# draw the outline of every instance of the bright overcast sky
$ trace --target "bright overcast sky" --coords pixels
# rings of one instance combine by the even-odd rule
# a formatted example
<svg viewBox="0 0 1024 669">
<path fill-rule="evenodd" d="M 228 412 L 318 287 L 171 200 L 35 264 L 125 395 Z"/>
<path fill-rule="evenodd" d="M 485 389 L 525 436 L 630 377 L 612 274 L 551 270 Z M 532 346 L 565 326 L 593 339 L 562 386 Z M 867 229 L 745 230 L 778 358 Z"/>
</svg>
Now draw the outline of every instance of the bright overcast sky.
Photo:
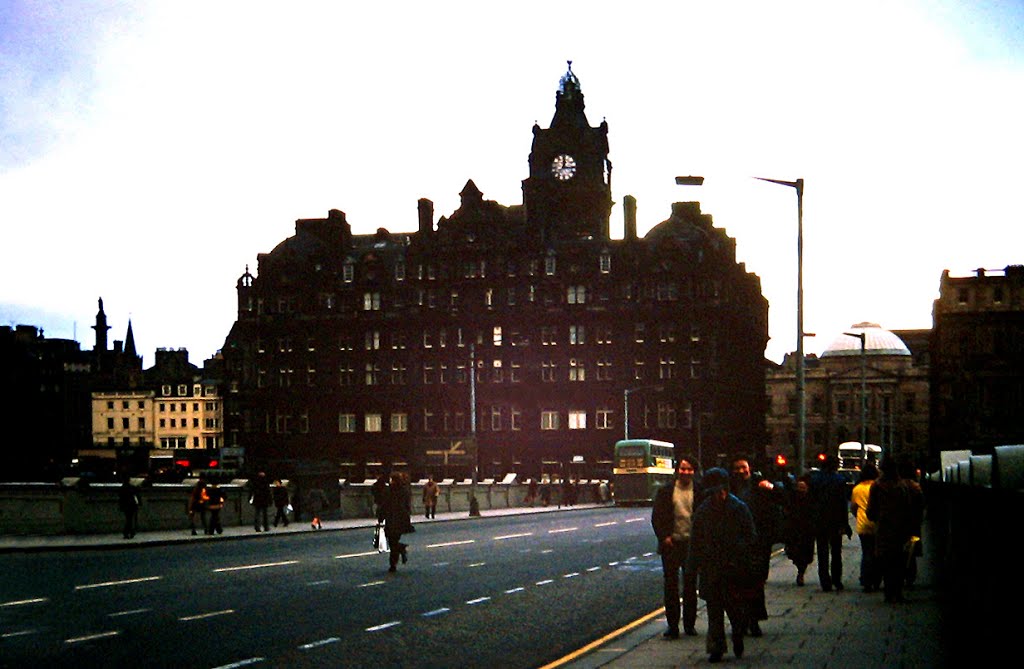
<svg viewBox="0 0 1024 669">
<path fill-rule="evenodd" d="M 535 120 L 546 128 L 554 112 L 555 90 L 569 58 L 580 81 L 592 126 L 608 119 L 613 175 L 612 236 L 622 237 L 622 197 L 637 197 L 640 234 L 668 217 L 673 201 L 696 200 L 737 242 L 738 259 L 759 276 L 770 307 L 769 359 L 796 348 L 796 197 L 793 189 L 754 181 L 753 176 L 805 181 L 804 214 L 805 331 L 818 333 L 806 350 L 818 353 L 853 322 L 874 321 L 889 329 L 928 328 L 943 268 L 957 275 L 1024 262 L 1024 6 L 1017 1 L 752 2 L 421 2 L 355 3 L 185 2 L 4 0 L 0 10 L 0 324 L 40 325 L 48 338 L 76 338 L 91 350 L 97 298 L 103 296 L 113 339 L 123 339 L 129 318 L 147 367 L 157 347 L 187 348 L 196 365 L 220 348 L 235 318 L 235 282 L 249 264 L 294 233 L 294 220 L 344 210 L 355 233 L 416 230 L 418 197 L 434 200 L 436 217 L 453 213 L 466 180 L 473 179 L 488 200 L 519 205 Z M 675 175 L 705 175 L 704 187 L 676 187 Z"/>
</svg>

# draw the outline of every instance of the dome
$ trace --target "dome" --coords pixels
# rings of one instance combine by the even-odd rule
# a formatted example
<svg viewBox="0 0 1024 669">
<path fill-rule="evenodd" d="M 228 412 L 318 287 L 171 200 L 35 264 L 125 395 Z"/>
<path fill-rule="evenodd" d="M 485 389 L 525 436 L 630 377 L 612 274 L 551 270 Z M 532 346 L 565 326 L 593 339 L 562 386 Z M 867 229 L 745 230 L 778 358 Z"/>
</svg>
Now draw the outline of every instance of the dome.
<svg viewBox="0 0 1024 669">
<path fill-rule="evenodd" d="M 910 356 L 911 352 L 899 336 L 873 323 L 858 323 L 837 336 L 821 355 L 823 357 L 860 356 L 861 350 L 860 337 L 850 335 L 864 334 L 865 354 L 876 356 L 884 355 L 899 356 Z"/>
</svg>

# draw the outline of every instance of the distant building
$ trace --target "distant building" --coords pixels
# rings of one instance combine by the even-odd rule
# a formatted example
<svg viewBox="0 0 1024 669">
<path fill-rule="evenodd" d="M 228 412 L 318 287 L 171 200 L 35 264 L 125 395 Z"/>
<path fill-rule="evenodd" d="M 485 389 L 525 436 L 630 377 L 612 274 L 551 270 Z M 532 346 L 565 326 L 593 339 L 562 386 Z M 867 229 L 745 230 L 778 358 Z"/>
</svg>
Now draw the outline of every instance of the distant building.
<svg viewBox="0 0 1024 669">
<path fill-rule="evenodd" d="M 638 239 L 634 198 L 625 197 L 625 239 L 610 239 L 611 175 L 606 121 L 593 128 L 587 120 L 578 79 L 570 70 L 561 78 L 550 128 L 535 125 L 522 205 L 506 206 L 487 200 L 472 181 L 465 183 L 459 209 L 434 223 L 432 202 L 420 199 L 416 232 L 354 235 L 343 211 L 331 210 L 325 219 L 297 220 L 294 235 L 258 257 L 258 275 L 246 271 L 237 283 L 238 315 L 223 348 L 227 394 L 226 437 L 229 446 L 245 447 L 248 462 L 284 477 L 311 468 L 360 479 L 391 465 L 441 477 L 469 477 L 478 462 L 482 477 L 560 473 L 589 477 L 609 475 L 613 443 L 624 436 L 627 408 L 629 436 L 665 439 L 713 464 L 718 455 L 741 451 L 761 453 L 764 445 L 763 353 L 767 339 L 767 307 L 758 278 L 735 260 L 735 242 L 694 202 L 674 204 L 669 218 Z"/>
<path fill-rule="evenodd" d="M 866 443 L 880 445 L 885 453 L 900 453 L 922 464 L 927 455 L 929 436 L 929 405 L 928 330 L 900 330 L 904 338 L 873 323 L 859 323 L 844 331 L 856 335 L 865 334 L 863 384 L 866 388 Z M 862 357 L 860 339 L 840 332 L 819 358 L 811 354 L 805 361 L 806 442 L 805 454 L 810 461 L 819 453 L 836 454 L 840 442 L 861 440 Z M 766 417 L 770 452 L 783 455 L 795 463 L 798 430 L 795 361 L 791 353 L 780 366 L 769 368 L 766 375 L 768 410 Z"/>
<path fill-rule="evenodd" d="M 942 272 L 938 299 L 934 301 L 931 375 L 932 393 L 932 456 L 937 460 L 939 451 L 968 449 L 978 454 L 991 453 L 996 445 L 1024 444 L 1024 287 L 1024 265 L 1010 265 L 1001 270 L 978 269 L 970 276 L 953 277 L 947 269 Z"/>
<path fill-rule="evenodd" d="M 16 327 L 0 326 L 0 424 L 4 424 L 3 464 L 0 468 L 0 480 L 52 480 L 59 476 L 61 465 L 69 460 L 78 449 L 89 446 L 89 399 L 91 372 L 91 355 L 80 350 L 78 342 L 61 339 L 46 339 L 42 330 L 30 325 L 17 325 Z"/>
</svg>

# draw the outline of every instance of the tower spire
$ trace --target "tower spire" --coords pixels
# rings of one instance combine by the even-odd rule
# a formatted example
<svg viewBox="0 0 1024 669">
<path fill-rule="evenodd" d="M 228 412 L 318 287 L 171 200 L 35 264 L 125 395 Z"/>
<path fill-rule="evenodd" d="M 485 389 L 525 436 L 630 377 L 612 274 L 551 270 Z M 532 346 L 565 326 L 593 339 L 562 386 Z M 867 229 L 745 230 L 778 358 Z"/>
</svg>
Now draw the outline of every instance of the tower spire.
<svg viewBox="0 0 1024 669">
<path fill-rule="evenodd" d="M 102 296 L 98 301 L 98 312 L 96 316 L 96 323 L 92 327 L 95 331 L 95 340 L 94 351 L 105 352 L 107 349 L 107 335 L 110 328 L 107 324 L 107 320 L 104 310 Z"/>
</svg>

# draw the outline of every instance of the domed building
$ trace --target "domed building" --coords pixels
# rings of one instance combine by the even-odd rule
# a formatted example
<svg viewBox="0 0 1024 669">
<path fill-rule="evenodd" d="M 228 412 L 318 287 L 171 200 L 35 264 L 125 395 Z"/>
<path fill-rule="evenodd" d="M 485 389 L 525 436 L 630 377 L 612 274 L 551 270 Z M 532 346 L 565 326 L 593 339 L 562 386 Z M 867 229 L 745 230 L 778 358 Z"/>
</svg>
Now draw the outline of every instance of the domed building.
<svg viewBox="0 0 1024 669">
<path fill-rule="evenodd" d="M 886 452 L 899 453 L 921 462 L 927 455 L 929 408 L 929 330 L 889 331 L 874 323 L 860 322 L 837 334 L 820 356 L 810 355 L 805 358 L 806 456 L 810 461 L 820 453 L 834 453 L 842 441 L 861 441 L 862 429 L 867 443 L 878 444 Z M 795 359 L 790 353 L 781 365 L 770 368 L 766 373 L 768 454 L 795 458 L 798 434 Z"/>
</svg>

